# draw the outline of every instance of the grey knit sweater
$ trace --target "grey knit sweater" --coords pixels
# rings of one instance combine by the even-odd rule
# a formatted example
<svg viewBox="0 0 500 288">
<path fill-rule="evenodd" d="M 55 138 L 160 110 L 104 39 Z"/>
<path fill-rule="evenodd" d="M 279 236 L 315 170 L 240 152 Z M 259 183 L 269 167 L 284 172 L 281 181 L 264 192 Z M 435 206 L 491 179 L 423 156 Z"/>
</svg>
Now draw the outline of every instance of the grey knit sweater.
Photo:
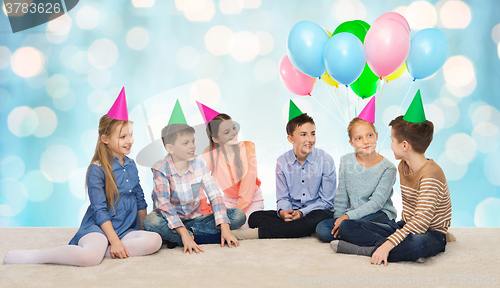
<svg viewBox="0 0 500 288">
<path fill-rule="evenodd" d="M 340 217 L 346 214 L 352 219 L 360 219 L 365 216 L 382 210 L 390 219 L 395 219 L 397 215 L 397 211 L 392 202 L 391 197 L 393 193 L 393 186 L 396 179 L 397 169 L 390 161 L 385 158 L 377 164 L 371 167 L 364 167 L 357 161 L 355 152 L 341 156 L 339 171 L 339 185 L 336 191 L 334 206 L 334 217 Z"/>
</svg>

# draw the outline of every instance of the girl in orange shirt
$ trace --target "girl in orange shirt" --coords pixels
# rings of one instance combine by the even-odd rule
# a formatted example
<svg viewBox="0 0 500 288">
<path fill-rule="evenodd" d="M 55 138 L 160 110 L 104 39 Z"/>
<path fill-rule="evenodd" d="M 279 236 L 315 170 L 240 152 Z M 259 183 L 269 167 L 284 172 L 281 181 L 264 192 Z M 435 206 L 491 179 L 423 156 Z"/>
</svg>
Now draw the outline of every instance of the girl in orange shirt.
<svg viewBox="0 0 500 288">
<path fill-rule="evenodd" d="M 220 189 L 222 189 L 224 202 L 227 208 L 240 208 L 244 210 L 248 220 L 249 215 L 253 212 L 264 209 L 263 196 L 260 188 L 261 182 L 257 176 L 257 163 L 255 153 L 255 144 L 249 141 L 244 141 L 238 142 L 238 137 L 239 125 L 233 121 L 229 115 L 217 112 L 200 103 L 198 105 L 207 125 L 207 135 L 211 144 L 204 151 L 202 155 L 207 164 L 207 168 L 215 179 Z M 210 213 L 208 205 L 202 204 L 202 210 L 206 213 Z M 240 228 L 249 228 L 247 223 Z"/>
</svg>

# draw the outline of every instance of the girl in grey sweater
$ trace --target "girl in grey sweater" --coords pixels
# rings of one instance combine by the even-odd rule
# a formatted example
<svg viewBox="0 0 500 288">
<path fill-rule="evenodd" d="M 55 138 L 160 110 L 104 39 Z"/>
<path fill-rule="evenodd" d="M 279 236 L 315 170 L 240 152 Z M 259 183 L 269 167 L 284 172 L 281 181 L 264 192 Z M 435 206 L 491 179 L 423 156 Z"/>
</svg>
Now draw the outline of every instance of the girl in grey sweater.
<svg viewBox="0 0 500 288">
<path fill-rule="evenodd" d="M 397 213 L 391 199 L 397 171 L 396 166 L 375 151 L 378 137 L 375 127 L 372 123 L 355 117 L 348 126 L 349 142 L 356 152 L 347 154 L 341 157 L 339 171 L 339 185 L 336 191 L 334 205 L 334 218 L 322 221 L 317 225 L 316 232 L 319 239 L 325 242 L 330 242 L 338 237 L 338 228 L 344 219 L 359 219 L 382 223 L 395 220 Z"/>
</svg>

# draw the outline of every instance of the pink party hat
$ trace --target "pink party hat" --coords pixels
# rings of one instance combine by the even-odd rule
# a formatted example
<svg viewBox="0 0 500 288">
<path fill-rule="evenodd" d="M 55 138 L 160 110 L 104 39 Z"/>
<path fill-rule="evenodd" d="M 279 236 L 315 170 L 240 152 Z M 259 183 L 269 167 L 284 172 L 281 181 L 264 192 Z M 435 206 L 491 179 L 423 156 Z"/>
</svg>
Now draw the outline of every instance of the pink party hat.
<svg viewBox="0 0 500 288">
<path fill-rule="evenodd" d="M 220 113 L 212 109 L 197 101 L 196 100 L 197 105 L 204 120 L 206 125 L 215 117 L 220 114 Z"/>
<path fill-rule="evenodd" d="M 119 95 L 115 101 L 113 105 L 107 114 L 109 117 L 117 120 L 121 120 L 128 121 L 128 113 L 126 99 L 125 92 L 123 87 Z"/>
<path fill-rule="evenodd" d="M 368 122 L 375 123 L 375 97 L 372 97 L 372 98 L 358 116 L 358 118 L 359 118 Z"/>
</svg>

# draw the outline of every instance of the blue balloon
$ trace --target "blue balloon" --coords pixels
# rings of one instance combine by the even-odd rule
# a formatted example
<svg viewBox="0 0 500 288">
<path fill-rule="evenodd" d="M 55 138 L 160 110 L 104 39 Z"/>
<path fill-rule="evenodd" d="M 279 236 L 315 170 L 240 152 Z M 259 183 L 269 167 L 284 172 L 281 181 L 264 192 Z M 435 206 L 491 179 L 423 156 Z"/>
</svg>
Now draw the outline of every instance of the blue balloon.
<svg viewBox="0 0 500 288">
<path fill-rule="evenodd" d="M 442 67 L 447 58 L 449 45 L 446 36 L 439 30 L 432 28 L 420 30 L 411 40 L 410 51 L 406 61 L 408 72 L 416 79 L 422 79 L 432 75 Z"/>
<path fill-rule="evenodd" d="M 295 24 L 290 31 L 287 41 L 287 54 L 292 64 L 300 71 L 308 76 L 316 78 L 322 76 L 326 70 L 323 60 L 323 52 L 326 44 L 330 38 L 326 31 L 322 27 L 315 23 L 310 21 L 302 21 Z"/>
<path fill-rule="evenodd" d="M 365 66 L 366 60 L 366 56 L 364 47 L 361 41 L 355 35 L 345 32 L 343 32 L 332 36 L 325 47 L 324 52 L 324 62 L 329 75 L 338 82 L 344 85 L 348 85 L 354 82 L 361 74 Z"/>
</svg>

